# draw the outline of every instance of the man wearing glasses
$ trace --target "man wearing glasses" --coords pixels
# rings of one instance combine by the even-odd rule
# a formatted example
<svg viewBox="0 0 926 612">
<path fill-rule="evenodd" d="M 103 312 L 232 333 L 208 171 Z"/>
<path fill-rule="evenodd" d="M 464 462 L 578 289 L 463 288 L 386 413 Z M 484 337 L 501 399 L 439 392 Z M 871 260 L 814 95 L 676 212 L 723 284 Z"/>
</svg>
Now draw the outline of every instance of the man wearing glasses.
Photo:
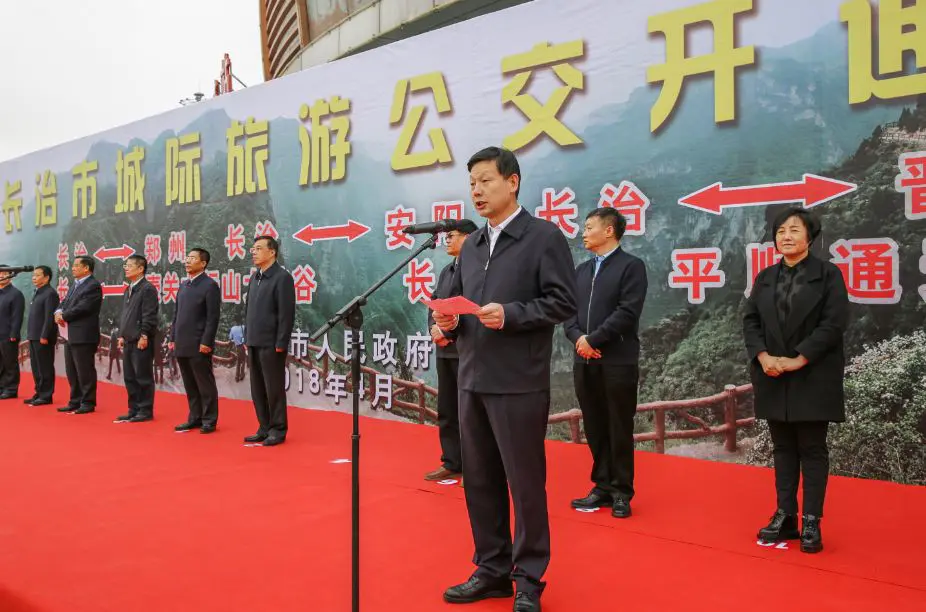
<svg viewBox="0 0 926 612">
<path fill-rule="evenodd" d="M 258 432 L 244 439 L 245 443 L 272 446 L 282 444 L 285 440 L 288 428 L 285 382 L 286 357 L 294 324 L 295 310 L 295 291 L 293 278 L 277 261 L 280 245 L 274 237 L 264 235 L 256 238 L 250 250 L 253 263 L 257 269 L 250 279 L 246 305 L 245 341 L 248 351 L 251 394 L 259 424 Z"/>
<path fill-rule="evenodd" d="M 158 292 L 145 278 L 147 267 L 147 260 L 138 254 L 128 257 L 124 265 L 125 276 L 130 285 L 125 293 L 119 329 L 118 348 L 123 352 L 124 368 L 124 380 L 128 396 L 128 413 L 118 417 L 114 422 L 119 423 L 138 423 L 152 420 L 155 391 L 154 374 L 154 356 L 158 319 Z"/>
<path fill-rule="evenodd" d="M 71 392 L 68 405 L 58 408 L 58 413 L 87 414 L 95 412 L 97 389 L 97 373 L 94 361 L 100 338 L 100 325 L 99 316 L 102 303 L 102 289 L 100 283 L 93 275 L 95 263 L 90 256 L 79 256 L 74 259 L 71 269 L 74 280 L 66 296 L 55 313 L 55 321 L 61 329 L 61 334 L 66 340 L 64 355 L 67 376 Z"/>
</svg>

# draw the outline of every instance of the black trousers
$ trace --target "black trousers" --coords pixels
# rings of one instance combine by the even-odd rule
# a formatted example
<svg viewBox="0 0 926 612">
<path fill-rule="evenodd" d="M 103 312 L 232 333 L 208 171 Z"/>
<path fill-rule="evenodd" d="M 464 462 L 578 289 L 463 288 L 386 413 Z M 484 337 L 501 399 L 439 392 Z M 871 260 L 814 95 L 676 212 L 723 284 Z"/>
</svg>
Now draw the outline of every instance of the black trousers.
<svg viewBox="0 0 926 612">
<path fill-rule="evenodd" d="M 153 416 L 153 406 L 155 394 L 154 369 L 154 346 L 150 342 L 144 350 L 137 348 L 137 341 L 125 341 L 123 348 L 123 356 L 124 380 L 128 396 L 128 415 L 133 416 Z"/>
<path fill-rule="evenodd" d="M 251 374 L 250 379 L 251 394 L 259 424 L 258 434 L 286 438 L 288 425 L 285 383 L 286 352 L 276 352 L 275 347 L 258 347 L 248 346 L 248 362 Z"/>
<path fill-rule="evenodd" d="M 55 345 L 53 341 L 48 344 L 44 345 L 37 341 L 30 341 L 30 359 L 35 391 L 33 399 L 51 402 L 54 393 L 55 385 L 54 355 L 55 351 Z"/>
<path fill-rule="evenodd" d="M 461 435 L 466 483 L 464 491 L 475 547 L 473 562 L 477 565 L 476 575 L 489 580 L 513 577 L 519 590 L 540 595 L 545 585 L 541 579 L 547 568 L 550 558 L 550 533 L 547 507 L 545 441 L 550 400 L 549 391 L 520 394 L 485 394 L 459 390 Z M 515 531 L 512 541 L 510 521 L 509 490 L 514 507 Z"/>
<path fill-rule="evenodd" d="M 20 370 L 18 360 L 18 342 L 11 342 L 9 338 L 2 338 L 0 341 L 0 393 L 17 395 L 20 381 Z"/>
<path fill-rule="evenodd" d="M 617 365 L 576 363 L 574 367 L 574 384 L 585 427 L 585 432 L 593 459 L 591 479 L 599 490 L 630 502 L 634 495 L 634 448 L 633 433 L 637 402 L 638 380 L 638 367 L 634 365 Z"/>
<path fill-rule="evenodd" d="M 65 344 L 64 354 L 66 374 L 69 382 L 70 390 L 70 398 L 68 404 L 71 408 L 96 408 L 97 374 L 94 359 L 97 349 L 97 344 L 84 343 L 74 344 L 69 342 Z"/>
<path fill-rule="evenodd" d="M 462 473 L 462 453 L 460 435 L 458 388 L 457 384 L 459 360 L 454 358 L 436 358 L 436 365 L 438 380 L 438 420 L 439 436 L 442 454 L 441 459 L 442 465 L 451 472 Z"/>
<path fill-rule="evenodd" d="M 196 424 L 213 426 L 217 425 L 218 413 L 218 393 L 214 374 L 211 354 L 201 354 L 191 357 L 177 357 L 179 368 L 188 400 L 189 412 L 187 422 Z"/>
<path fill-rule="evenodd" d="M 803 474 L 803 514 L 822 517 L 829 469 L 829 456 L 827 444 L 828 422 L 790 422 L 768 421 L 773 445 L 774 465 L 778 508 L 789 514 L 798 514 L 797 493 L 800 478 Z"/>
</svg>

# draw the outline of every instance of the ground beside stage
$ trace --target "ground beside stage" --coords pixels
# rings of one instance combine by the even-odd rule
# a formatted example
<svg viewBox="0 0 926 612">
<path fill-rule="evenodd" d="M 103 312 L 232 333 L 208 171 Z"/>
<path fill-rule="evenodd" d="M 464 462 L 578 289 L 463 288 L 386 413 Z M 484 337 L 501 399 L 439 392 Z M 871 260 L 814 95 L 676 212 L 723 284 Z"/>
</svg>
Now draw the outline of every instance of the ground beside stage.
<svg viewBox="0 0 926 612">
<path fill-rule="evenodd" d="M 289 441 L 276 448 L 243 448 L 241 438 L 255 430 L 253 411 L 246 401 L 223 401 L 217 434 L 175 434 L 172 427 L 186 418 L 184 397 L 158 392 L 153 423 L 115 425 L 111 419 L 124 412 L 125 389 L 101 383 L 98 412 L 84 416 L 57 414 L 67 395 L 67 382 L 59 378 L 56 406 L 28 407 L 19 399 L 0 402 L 0 595 L 0 612 L 89 611 L 345 611 L 350 609 L 350 464 L 336 461 L 350 457 L 350 416 L 338 413 L 291 409 Z M 588 610 L 711 610 L 747 607 L 752 610 L 926 610 L 926 488 L 832 477 L 823 527 L 826 550 L 818 555 L 758 546 L 753 536 L 774 509 L 772 472 L 764 469 L 638 452 L 634 517 L 621 522 L 606 512 L 583 514 L 569 509 L 568 500 L 587 491 L 588 448 L 550 441 L 548 454 L 553 553 L 543 605 L 547 612 Z M 419 612 L 462 608 L 441 603 L 443 588 L 466 578 L 471 571 L 471 539 L 460 487 L 423 482 L 422 474 L 435 467 L 440 452 L 435 428 L 366 418 L 362 420 L 362 610 L 374 612 Z M 471 612 L 511 610 L 511 599 L 465 606 Z M 31 377 L 24 375 L 21 390 L 31 389 Z"/>
</svg>

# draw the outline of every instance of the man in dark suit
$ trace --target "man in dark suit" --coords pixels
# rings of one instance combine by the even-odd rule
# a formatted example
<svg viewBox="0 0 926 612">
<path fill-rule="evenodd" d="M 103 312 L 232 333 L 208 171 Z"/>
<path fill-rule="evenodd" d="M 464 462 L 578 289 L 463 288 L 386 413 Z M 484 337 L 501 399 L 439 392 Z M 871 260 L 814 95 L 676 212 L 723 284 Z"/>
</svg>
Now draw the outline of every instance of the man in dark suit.
<svg viewBox="0 0 926 612">
<path fill-rule="evenodd" d="M 440 467 L 426 474 L 425 480 L 434 481 L 462 477 L 462 453 L 460 439 L 458 391 L 457 383 L 459 358 L 456 346 L 453 341 L 445 336 L 434 322 L 430 309 L 428 309 L 428 320 L 431 337 L 437 348 L 436 366 L 438 379 L 438 426 L 442 454 Z M 454 259 L 440 272 L 436 289 L 432 295 L 432 299 L 448 298 L 457 258 L 467 236 L 479 229 L 471 220 L 464 219 L 457 225 L 457 229 L 447 233 L 447 253 Z"/>
<path fill-rule="evenodd" d="M 468 603 L 492 597 L 511 597 L 513 579 L 518 589 L 513 609 L 517 612 L 540 611 L 540 596 L 545 585 L 541 579 L 550 561 L 550 539 L 546 492 L 545 438 L 550 401 L 550 367 L 554 326 L 576 314 L 574 269 L 568 243 L 559 228 L 522 210 L 517 200 L 521 177 L 517 158 L 508 150 L 491 147 L 477 153 L 468 161 L 472 200 L 478 214 L 489 223 L 469 237 L 462 248 L 454 274 L 450 295 L 460 295 L 482 306 L 476 315 L 450 316 L 435 313 L 435 322 L 445 334 L 456 340 L 460 356 L 459 373 L 460 422 L 466 482 L 465 496 L 474 538 L 476 571 L 468 581 L 445 590 L 445 602 Z M 509 487 L 513 501 L 517 530 L 512 544 L 509 503 Z"/>
<path fill-rule="evenodd" d="M 595 485 L 587 496 L 572 501 L 572 508 L 585 509 L 611 506 L 614 518 L 628 518 L 631 514 L 630 502 L 633 496 L 634 456 L 633 428 L 637 404 L 638 368 L 640 345 L 638 334 L 640 318 L 647 290 L 647 275 L 642 260 L 624 251 L 620 244 L 626 228 L 626 219 L 614 208 L 598 208 L 587 215 L 583 237 L 585 247 L 596 256 L 579 265 L 575 271 L 578 294 L 577 314 L 565 323 L 565 335 L 575 346 L 574 384 L 584 421 L 586 434 L 593 459 L 591 479 Z"/>
<path fill-rule="evenodd" d="M 286 359 L 295 318 L 295 291 L 293 277 L 277 262 L 279 247 L 277 240 L 270 236 L 260 236 L 254 240 L 251 250 L 253 264 L 257 269 L 250 280 L 246 306 L 246 340 L 250 373 L 250 388 L 259 424 L 258 432 L 245 438 L 245 443 L 261 443 L 265 446 L 273 446 L 284 443 L 288 429 L 285 378 Z"/>
<path fill-rule="evenodd" d="M 17 398 L 20 379 L 20 369 L 18 359 L 18 353 L 24 314 L 25 302 L 22 292 L 12 284 L 13 274 L 6 272 L 0 272 L 0 400 Z"/>
<path fill-rule="evenodd" d="M 201 434 L 213 433 L 216 429 L 218 416 L 218 393 L 214 375 L 212 358 L 219 319 L 221 300 L 220 289 L 217 283 L 204 273 L 210 261 L 210 252 L 201 248 L 194 248 L 186 255 L 185 266 L 188 277 L 181 285 L 171 327 L 169 348 L 176 356 L 188 400 L 189 411 L 186 422 L 175 427 L 176 432 L 185 432 L 199 427 Z"/>
<path fill-rule="evenodd" d="M 59 295 L 50 285 L 52 274 L 51 267 L 41 265 L 34 270 L 32 280 L 35 289 L 30 307 L 27 326 L 27 338 L 29 342 L 31 367 L 34 379 L 34 393 L 31 398 L 24 400 L 25 404 L 39 406 L 51 404 L 55 386 L 54 357 L 58 331 L 54 321 L 54 313 L 59 304 Z"/>
<path fill-rule="evenodd" d="M 79 256 L 74 259 L 71 269 L 74 281 L 55 314 L 55 320 L 66 340 L 64 355 L 67 376 L 71 390 L 69 402 L 65 407 L 57 408 L 59 412 L 79 414 L 86 414 L 94 412 L 96 407 L 97 375 L 94 360 L 100 338 L 100 328 L 99 315 L 102 303 L 102 287 L 93 275 L 95 263 L 90 256 Z"/>
<path fill-rule="evenodd" d="M 131 255 L 126 260 L 123 267 L 129 285 L 125 293 L 119 328 L 118 348 L 122 351 L 124 364 L 124 381 L 128 396 L 128 413 L 117 417 L 114 422 L 121 423 L 138 423 L 152 420 L 155 393 L 154 370 L 154 354 L 158 323 L 158 292 L 146 279 L 147 263 L 145 256 Z"/>
</svg>

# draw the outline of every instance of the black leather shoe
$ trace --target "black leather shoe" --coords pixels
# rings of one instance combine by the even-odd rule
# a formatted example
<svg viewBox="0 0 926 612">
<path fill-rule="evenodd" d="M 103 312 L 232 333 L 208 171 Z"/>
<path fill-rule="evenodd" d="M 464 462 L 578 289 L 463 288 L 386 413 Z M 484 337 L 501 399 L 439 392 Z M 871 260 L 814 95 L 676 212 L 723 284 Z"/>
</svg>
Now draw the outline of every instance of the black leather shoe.
<svg viewBox="0 0 926 612">
<path fill-rule="evenodd" d="M 616 498 L 612 506 L 612 517 L 619 518 L 629 518 L 632 514 L 630 502 L 621 498 Z"/>
<path fill-rule="evenodd" d="M 200 429 L 200 433 L 203 434 L 208 434 L 213 433 L 217 430 L 215 425 L 203 425 Z"/>
<path fill-rule="evenodd" d="M 491 582 L 474 575 L 464 583 L 450 587 L 443 594 L 444 601 L 450 603 L 471 603 L 491 598 L 505 598 L 514 596 L 514 591 L 510 580 L 504 579 Z"/>
<path fill-rule="evenodd" d="M 611 495 L 595 487 L 589 493 L 586 497 L 572 500 L 571 505 L 573 509 L 590 509 L 602 507 L 607 507 L 612 505 L 613 499 Z"/>
<path fill-rule="evenodd" d="M 767 526 L 759 530 L 757 537 L 761 540 L 767 542 L 778 542 L 788 540 L 798 539 L 799 535 L 796 516 L 788 514 L 782 510 L 778 508 Z"/>
<path fill-rule="evenodd" d="M 114 419 L 114 423 L 122 423 L 127 422 L 133 418 L 133 415 L 129 414 L 124 414 L 126 415 L 121 415 L 117 417 Z"/>
<path fill-rule="evenodd" d="M 279 445 L 285 442 L 285 437 L 275 436 L 269 436 L 263 441 L 262 445 L 267 447 Z"/>
<path fill-rule="evenodd" d="M 150 415 L 143 415 L 137 414 L 128 420 L 129 423 L 138 423 L 152 421 L 154 416 Z"/>
<path fill-rule="evenodd" d="M 175 426 L 174 430 L 177 432 L 184 432 L 199 428 L 202 426 L 201 423 L 186 422 L 179 425 Z"/>
<path fill-rule="evenodd" d="M 539 596 L 532 595 L 526 592 L 518 592 L 514 601 L 513 612 L 541 612 L 541 606 Z"/>
<path fill-rule="evenodd" d="M 37 399 L 35 398 L 29 398 L 23 400 L 23 403 L 27 405 L 32 405 L 32 403 Z"/>
<path fill-rule="evenodd" d="M 244 443 L 260 443 L 264 442 L 267 438 L 266 434 L 257 433 L 244 438 Z"/>
<path fill-rule="evenodd" d="M 93 407 L 82 407 L 72 412 L 74 413 L 73 414 L 81 415 L 83 414 L 87 414 L 95 412 L 95 408 Z"/>
<path fill-rule="evenodd" d="M 57 412 L 64 413 L 69 413 L 77 411 L 80 407 L 73 407 L 69 405 L 68 405 L 58 408 L 57 407 Z"/>
<path fill-rule="evenodd" d="M 800 536 L 800 551 L 806 553 L 817 553 L 823 550 L 822 537 L 820 526 L 820 518 L 812 515 L 802 515 L 802 530 Z"/>
<path fill-rule="evenodd" d="M 40 406 L 49 405 L 53 402 L 47 400 L 37 399 L 29 402 L 29 405 L 34 406 Z"/>
<path fill-rule="evenodd" d="M 4 400 L 13 399 L 17 398 L 17 394 L 13 393 L 3 393 L 5 394 L 0 394 L 0 400 Z"/>
</svg>

